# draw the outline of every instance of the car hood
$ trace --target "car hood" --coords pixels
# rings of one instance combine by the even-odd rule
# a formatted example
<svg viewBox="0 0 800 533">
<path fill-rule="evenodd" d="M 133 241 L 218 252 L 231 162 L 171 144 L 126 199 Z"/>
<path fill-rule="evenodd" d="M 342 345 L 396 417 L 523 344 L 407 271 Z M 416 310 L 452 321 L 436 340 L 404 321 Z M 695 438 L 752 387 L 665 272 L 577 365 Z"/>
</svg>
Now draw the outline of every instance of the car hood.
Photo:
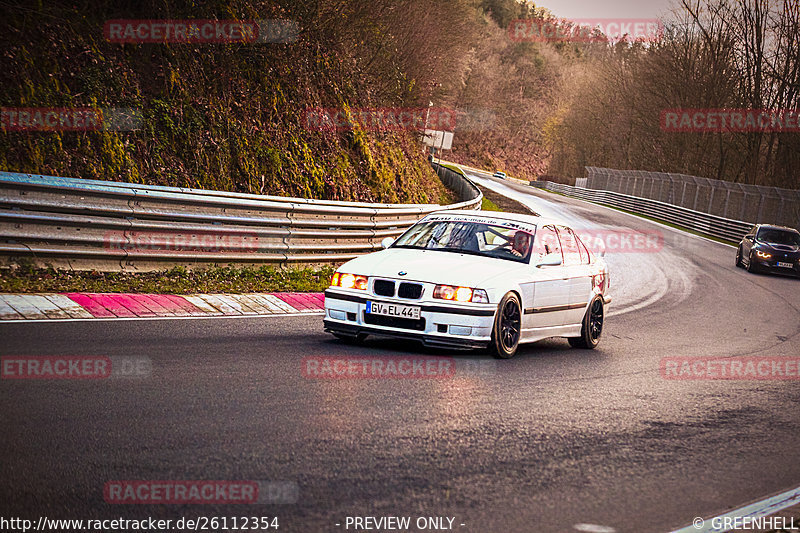
<svg viewBox="0 0 800 533">
<path fill-rule="evenodd" d="M 787 245 L 772 243 L 759 243 L 757 248 L 767 251 L 786 254 L 793 256 L 800 255 L 800 247 L 793 245 Z"/>
<path fill-rule="evenodd" d="M 526 265 L 514 261 L 441 251 L 414 249 L 392 248 L 356 258 L 344 264 L 338 271 L 342 272 L 397 279 L 482 288 L 488 288 L 480 285 L 494 277 L 515 272 Z M 399 275 L 400 270 L 407 273 L 403 276 Z"/>
</svg>

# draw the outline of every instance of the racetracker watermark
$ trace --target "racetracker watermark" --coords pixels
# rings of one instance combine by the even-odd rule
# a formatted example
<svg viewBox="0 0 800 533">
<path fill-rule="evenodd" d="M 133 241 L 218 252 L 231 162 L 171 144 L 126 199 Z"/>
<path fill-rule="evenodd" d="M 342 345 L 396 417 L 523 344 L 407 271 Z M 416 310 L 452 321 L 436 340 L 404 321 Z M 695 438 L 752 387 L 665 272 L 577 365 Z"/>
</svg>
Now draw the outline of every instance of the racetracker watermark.
<svg viewBox="0 0 800 533">
<path fill-rule="evenodd" d="M 498 370 L 497 362 L 493 360 L 481 360 L 473 358 L 436 357 L 424 356 L 371 356 L 367 357 L 345 356 L 308 356 L 301 359 L 301 375 L 307 379 L 449 379 L 459 377 L 484 377 L 495 374 Z"/>
<path fill-rule="evenodd" d="M 751 357 L 742 357 L 723 358 L 715 357 L 672 357 L 662 358 L 660 362 L 660 372 L 663 379 L 672 380 L 800 380 L 800 358 L 784 357 Z"/>
<path fill-rule="evenodd" d="M 237 481 L 201 480 L 116 480 L 105 483 L 103 490 L 104 500 L 110 504 L 279 504 L 295 504 L 299 499 L 299 486 L 296 482 L 270 481 Z"/>
<path fill-rule="evenodd" d="M 106 21 L 103 30 L 104 36 L 109 42 L 133 44 L 150 43 L 191 43 L 195 44 L 234 43 L 271 43 L 278 44 L 295 42 L 299 36 L 299 28 L 296 22 L 289 20 L 209 20 L 197 19 L 175 20 L 137 20 L 120 19 Z"/>
<path fill-rule="evenodd" d="M 795 133 L 800 132 L 800 110 L 796 109 L 784 110 L 712 108 L 704 109 L 665 109 L 660 112 L 660 125 L 662 130 L 666 132 L 692 132 L 696 133 L 715 132 L 732 132 L 736 133 L 755 132 Z"/>
<path fill-rule="evenodd" d="M 115 378 L 133 378 L 150 376 L 152 372 L 152 362 L 148 357 L 126 356 L 4 356 L 0 358 L 0 378 L 6 380 L 62 380 L 66 379 L 79 380 L 87 380 Z"/>
<path fill-rule="evenodd" d="M 508 26 L 509 35 L 512 40 L 519 42 L 613 42 L 623 40 L 634 41 L 657 42 L 663 37 L 664 27 L 660 20 L 656 19 L 574 19 L 568 20 L 546 19 L 515 19 Z"/>
<path fill-rule="evenodd" d="M 634 230 L 623 228 L 617 229 L 573 229 L 581 241 L 595 254 L 603 252 L 610 253 L 657 253 L 663 250 L 664 242 L 664 234 L 658 230 Z"/>
<path fill-rule="evenodd" d="M 302 376 L 308 379 L 448 379 L 454 377 L 456 370 L 455 360 L 450 357 L 436 357 L 414 356 L 403 357 L 387 356 L 358 357 L 342 356 L 308 356 L 301 359 L 301 370 Z"/>
<path fill-rule="evenodd" d="M 3 107 L 0 111 L 0 128 L 5 131 L 132 131 L 142 129 L 143 116 L 140 110 L 132 108 L 91 108 L 87 107 L 67 108 L 37 108 Z"/>
<path fill-rule="evenodd" d="M 456 110 L 445 108 L 400 108 L 387 107 L 383 108 L 352 108 L 348 110 L 332 108 L 306 108 L 304 115 L 304 124 L 306 129 L 316 131 L 346 131 L 351 130 L 357 125 L 361 129 L 371 131 L 387 131 L 416 130 L 421 131 L 425 129 L 451 131 L 455 130 L 457 114 Z"/>
<path fill-rule="evenodd" d="M 105 233 L 103 241 L 105 249 L 115 249 L 145 253 L 165 251 L 215 252 L 232 251 L 253 252 L 259 249 L 258 235 L 251 233 L 227 233 L 211 231 L 203 231 L 190 233 L 119 231 L 114 230 Z"/>
</svg>

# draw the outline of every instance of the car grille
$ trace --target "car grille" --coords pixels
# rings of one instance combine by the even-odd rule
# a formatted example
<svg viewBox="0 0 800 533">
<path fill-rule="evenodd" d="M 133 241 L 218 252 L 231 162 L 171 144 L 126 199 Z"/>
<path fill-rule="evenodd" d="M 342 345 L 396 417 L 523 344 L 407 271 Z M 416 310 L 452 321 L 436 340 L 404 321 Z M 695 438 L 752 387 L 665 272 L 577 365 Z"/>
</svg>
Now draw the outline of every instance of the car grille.
<svg viewBox="0 0 800 533">
<path fill-rule="evenodd" d="M 395 285 L 394 281 L 382 280 L 379 279 L 374 282 L 373 286 L 373 290 L 375 294 L 383 296 L 394 297 Z"/>
<path fill-rule="evenodd" d="M 400 298 L 413 299 L 419 299 L 422 294 L 422 284 L 404 282 L 399 284 L 398 295 Z"/>
<path fill-rule="evenodd" d="M 425 318 L 414 319 L 395 317 L 364 313 L 364 322 L 371 325 L 375 325 L 420 331 L 425 331 Z"/>
</svg>

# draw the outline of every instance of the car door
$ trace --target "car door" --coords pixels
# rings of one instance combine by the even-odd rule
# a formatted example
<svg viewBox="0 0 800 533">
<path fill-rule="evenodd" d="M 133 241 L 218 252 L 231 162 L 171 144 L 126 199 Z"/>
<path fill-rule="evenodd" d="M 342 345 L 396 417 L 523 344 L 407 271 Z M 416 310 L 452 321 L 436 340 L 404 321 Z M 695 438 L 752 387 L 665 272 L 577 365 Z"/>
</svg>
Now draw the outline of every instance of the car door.
<svg viewBox="0 0 800 533">
<path fill-rule="evenodd" d="M 530 263 L 532 283 L 526 284 L 528 289 L 533 288 L 533 298 L 526 303 L 523 316 L 523 329 L 530 329 L 560 326 L 564 323 L 569 294 L 569 281 L 565 275 L 563 264 L 563 256 L 557 232 L 554 226 L 543 226 L 537 230 L 534 242 Z M 553 266 L 536 266 L 544 256 L 553 256 L 561 258 L 563 265 Z"/>
<path fill-rule="evenodd" d="M 563 252 L 565 277 L 567 277 L 569 286 L 568 308 L 565 314 L 564 325 L 576 324 L 582 321 L 589 298 L 592 291 L 592 281 L 588 261 L 588 252 L 585 248 L 581 249 L 582 244 L 572 230 L 563 226 L 558 226 L 557 229 Z"/>
</svg>

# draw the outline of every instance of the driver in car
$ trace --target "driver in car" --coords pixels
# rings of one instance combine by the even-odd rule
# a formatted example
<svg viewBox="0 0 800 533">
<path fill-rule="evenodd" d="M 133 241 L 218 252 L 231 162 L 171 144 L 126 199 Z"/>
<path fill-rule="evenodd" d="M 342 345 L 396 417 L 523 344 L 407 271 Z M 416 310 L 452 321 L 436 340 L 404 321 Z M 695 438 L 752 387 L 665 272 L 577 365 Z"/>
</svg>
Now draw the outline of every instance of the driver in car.
<svg viewBox="0 0 800 533">
<path fill-rule="evenodd" d="M 514 235 L 512 247 L 511 252 L 516 256 L 520 257 L 524 257 L 527 255 L 530 245 L 530 235 L 523 231 L 517 231 Z"/>
</svg>

